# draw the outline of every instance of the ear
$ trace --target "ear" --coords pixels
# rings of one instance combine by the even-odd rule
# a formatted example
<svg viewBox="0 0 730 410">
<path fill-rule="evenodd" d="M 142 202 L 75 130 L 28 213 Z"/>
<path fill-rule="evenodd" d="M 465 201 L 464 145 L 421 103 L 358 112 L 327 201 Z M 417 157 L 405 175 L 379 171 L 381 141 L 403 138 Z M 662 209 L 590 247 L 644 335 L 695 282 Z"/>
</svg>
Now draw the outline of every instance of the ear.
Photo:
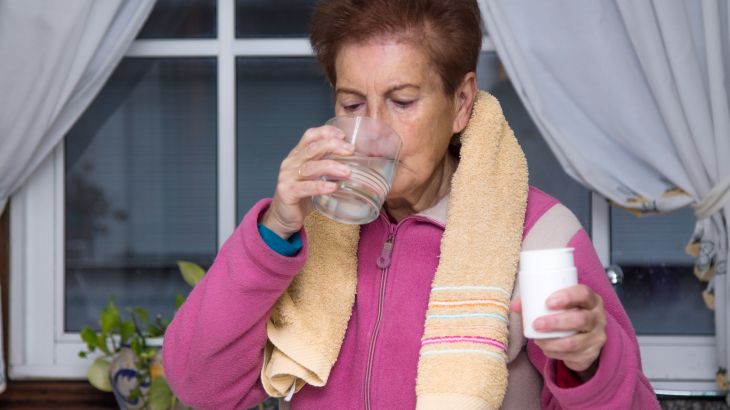
<svg viewBox="0 0 730 410">
<path fill-rule="evenodd" d="M 464 77 L 464 78 L 454 94 L 454 102 L 455 116 L 453 121 L 452 130 L 452 134 L 460 133 L 467 125 L 470 117 L 477 92 L 476 72 L 469 72 Z"/>
</svg>

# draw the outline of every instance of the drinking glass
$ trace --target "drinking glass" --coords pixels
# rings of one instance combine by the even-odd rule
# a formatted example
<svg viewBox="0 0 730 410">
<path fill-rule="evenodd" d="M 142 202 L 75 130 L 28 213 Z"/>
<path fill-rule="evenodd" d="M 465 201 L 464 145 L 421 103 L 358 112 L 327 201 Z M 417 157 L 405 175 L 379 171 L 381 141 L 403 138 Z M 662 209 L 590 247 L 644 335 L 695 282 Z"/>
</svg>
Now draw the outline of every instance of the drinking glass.
<svg viewBox="0 0 730 410">
<path fill-rule="evenodd" d="M 332 118 L 325 124 L 340 128 L 345 134 L 345 141 L 354 145 L 354 153 L 350 156 L 329 156 L 328 158 L 338 161 L 350 167 L 352 171 L 349 177 L 335 180 L 325 177 L 324 179 L 338 183 L 338 190 L 331 194 L 314 196 L 312 200 L 315 208 L 321 213 L 336 221 L 348 224 L 366 224 L 376 219 L 391 187 L 396 171 L 398 158 L 402 145 L 402 141 L 395 131 L 386 124 L 373 118 L 358 116 Z"/>
</svg>

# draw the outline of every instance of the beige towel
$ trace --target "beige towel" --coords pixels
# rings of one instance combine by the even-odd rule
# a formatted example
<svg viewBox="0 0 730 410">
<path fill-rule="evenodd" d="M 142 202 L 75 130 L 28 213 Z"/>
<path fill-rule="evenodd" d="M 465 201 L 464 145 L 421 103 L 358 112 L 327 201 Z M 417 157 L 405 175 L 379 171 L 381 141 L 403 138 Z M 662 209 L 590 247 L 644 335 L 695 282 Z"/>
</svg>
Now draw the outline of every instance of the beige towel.
<svg viewBox="0 0 730 410">
<path fill-rule="evenodd" d="M 441 245 L 440 262 L 432 285 L 419 360 L 416 391 L 418 408 L 496 409 L 500 407 L 507 387 L 506 350 L 508 338 L 507 318 L 521 244 L 528 189 L 528 177 L 526 160 L 494 96 L 479 91 L 469 123 L 461 136 L 462 145 L 460 163 L 453 177 L 446 226 Z M 265 390 L 273 397 L 284 397 L 308 383 L 315 386 L 324 386 L 338 356 L 352 309 L 356 288 L 359 227 L 339 224 L 313 212 L 305 222 L 309 249 L 305 266 L 276 304 L 267 328 L 269 337 L 261 377 Z"/>
</svg>

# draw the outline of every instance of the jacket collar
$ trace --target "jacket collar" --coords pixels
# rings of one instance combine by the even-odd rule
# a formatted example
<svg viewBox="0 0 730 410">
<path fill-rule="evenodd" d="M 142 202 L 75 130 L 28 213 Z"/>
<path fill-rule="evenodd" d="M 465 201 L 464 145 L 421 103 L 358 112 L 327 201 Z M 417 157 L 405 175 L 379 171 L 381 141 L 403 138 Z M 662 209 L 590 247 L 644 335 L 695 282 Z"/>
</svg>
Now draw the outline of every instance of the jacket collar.
<svg viewBox="0 0 730 410">
<path fill-rule="evenodd" d="M 435 222 L 443 227 L 446 225 L 448 204 L 450 196 L 450 191 L 433 206 L 418 213 L 416 215 L 422 216 Z"/>
</svg>

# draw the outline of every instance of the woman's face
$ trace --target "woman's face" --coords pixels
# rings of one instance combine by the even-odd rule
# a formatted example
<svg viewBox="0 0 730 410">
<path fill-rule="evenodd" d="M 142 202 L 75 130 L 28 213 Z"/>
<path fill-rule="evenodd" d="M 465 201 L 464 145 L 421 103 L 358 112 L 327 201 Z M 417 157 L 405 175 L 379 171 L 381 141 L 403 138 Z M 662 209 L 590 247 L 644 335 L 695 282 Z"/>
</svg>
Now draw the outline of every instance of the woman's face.
<svg viewBox="0 0 730 410">
<path fill-rule="evenodd" d="M 454 98 L 444 93 L 441 80 L 428 56 L 422 49 L 407 42 L 398 42 L 394 39 L 356 44 L 345 44 L 340 50 L 336 58 L 335 115 L 362 115 L 382 120 L 393 128 L 403 140 L 399 166 L 388 199 L 418 197 L 428 183 L 436 167 L 445 156 L 451 136 L 463 128 L 466 121 L 457 121 L 458 111 Z"/>
</svg>

